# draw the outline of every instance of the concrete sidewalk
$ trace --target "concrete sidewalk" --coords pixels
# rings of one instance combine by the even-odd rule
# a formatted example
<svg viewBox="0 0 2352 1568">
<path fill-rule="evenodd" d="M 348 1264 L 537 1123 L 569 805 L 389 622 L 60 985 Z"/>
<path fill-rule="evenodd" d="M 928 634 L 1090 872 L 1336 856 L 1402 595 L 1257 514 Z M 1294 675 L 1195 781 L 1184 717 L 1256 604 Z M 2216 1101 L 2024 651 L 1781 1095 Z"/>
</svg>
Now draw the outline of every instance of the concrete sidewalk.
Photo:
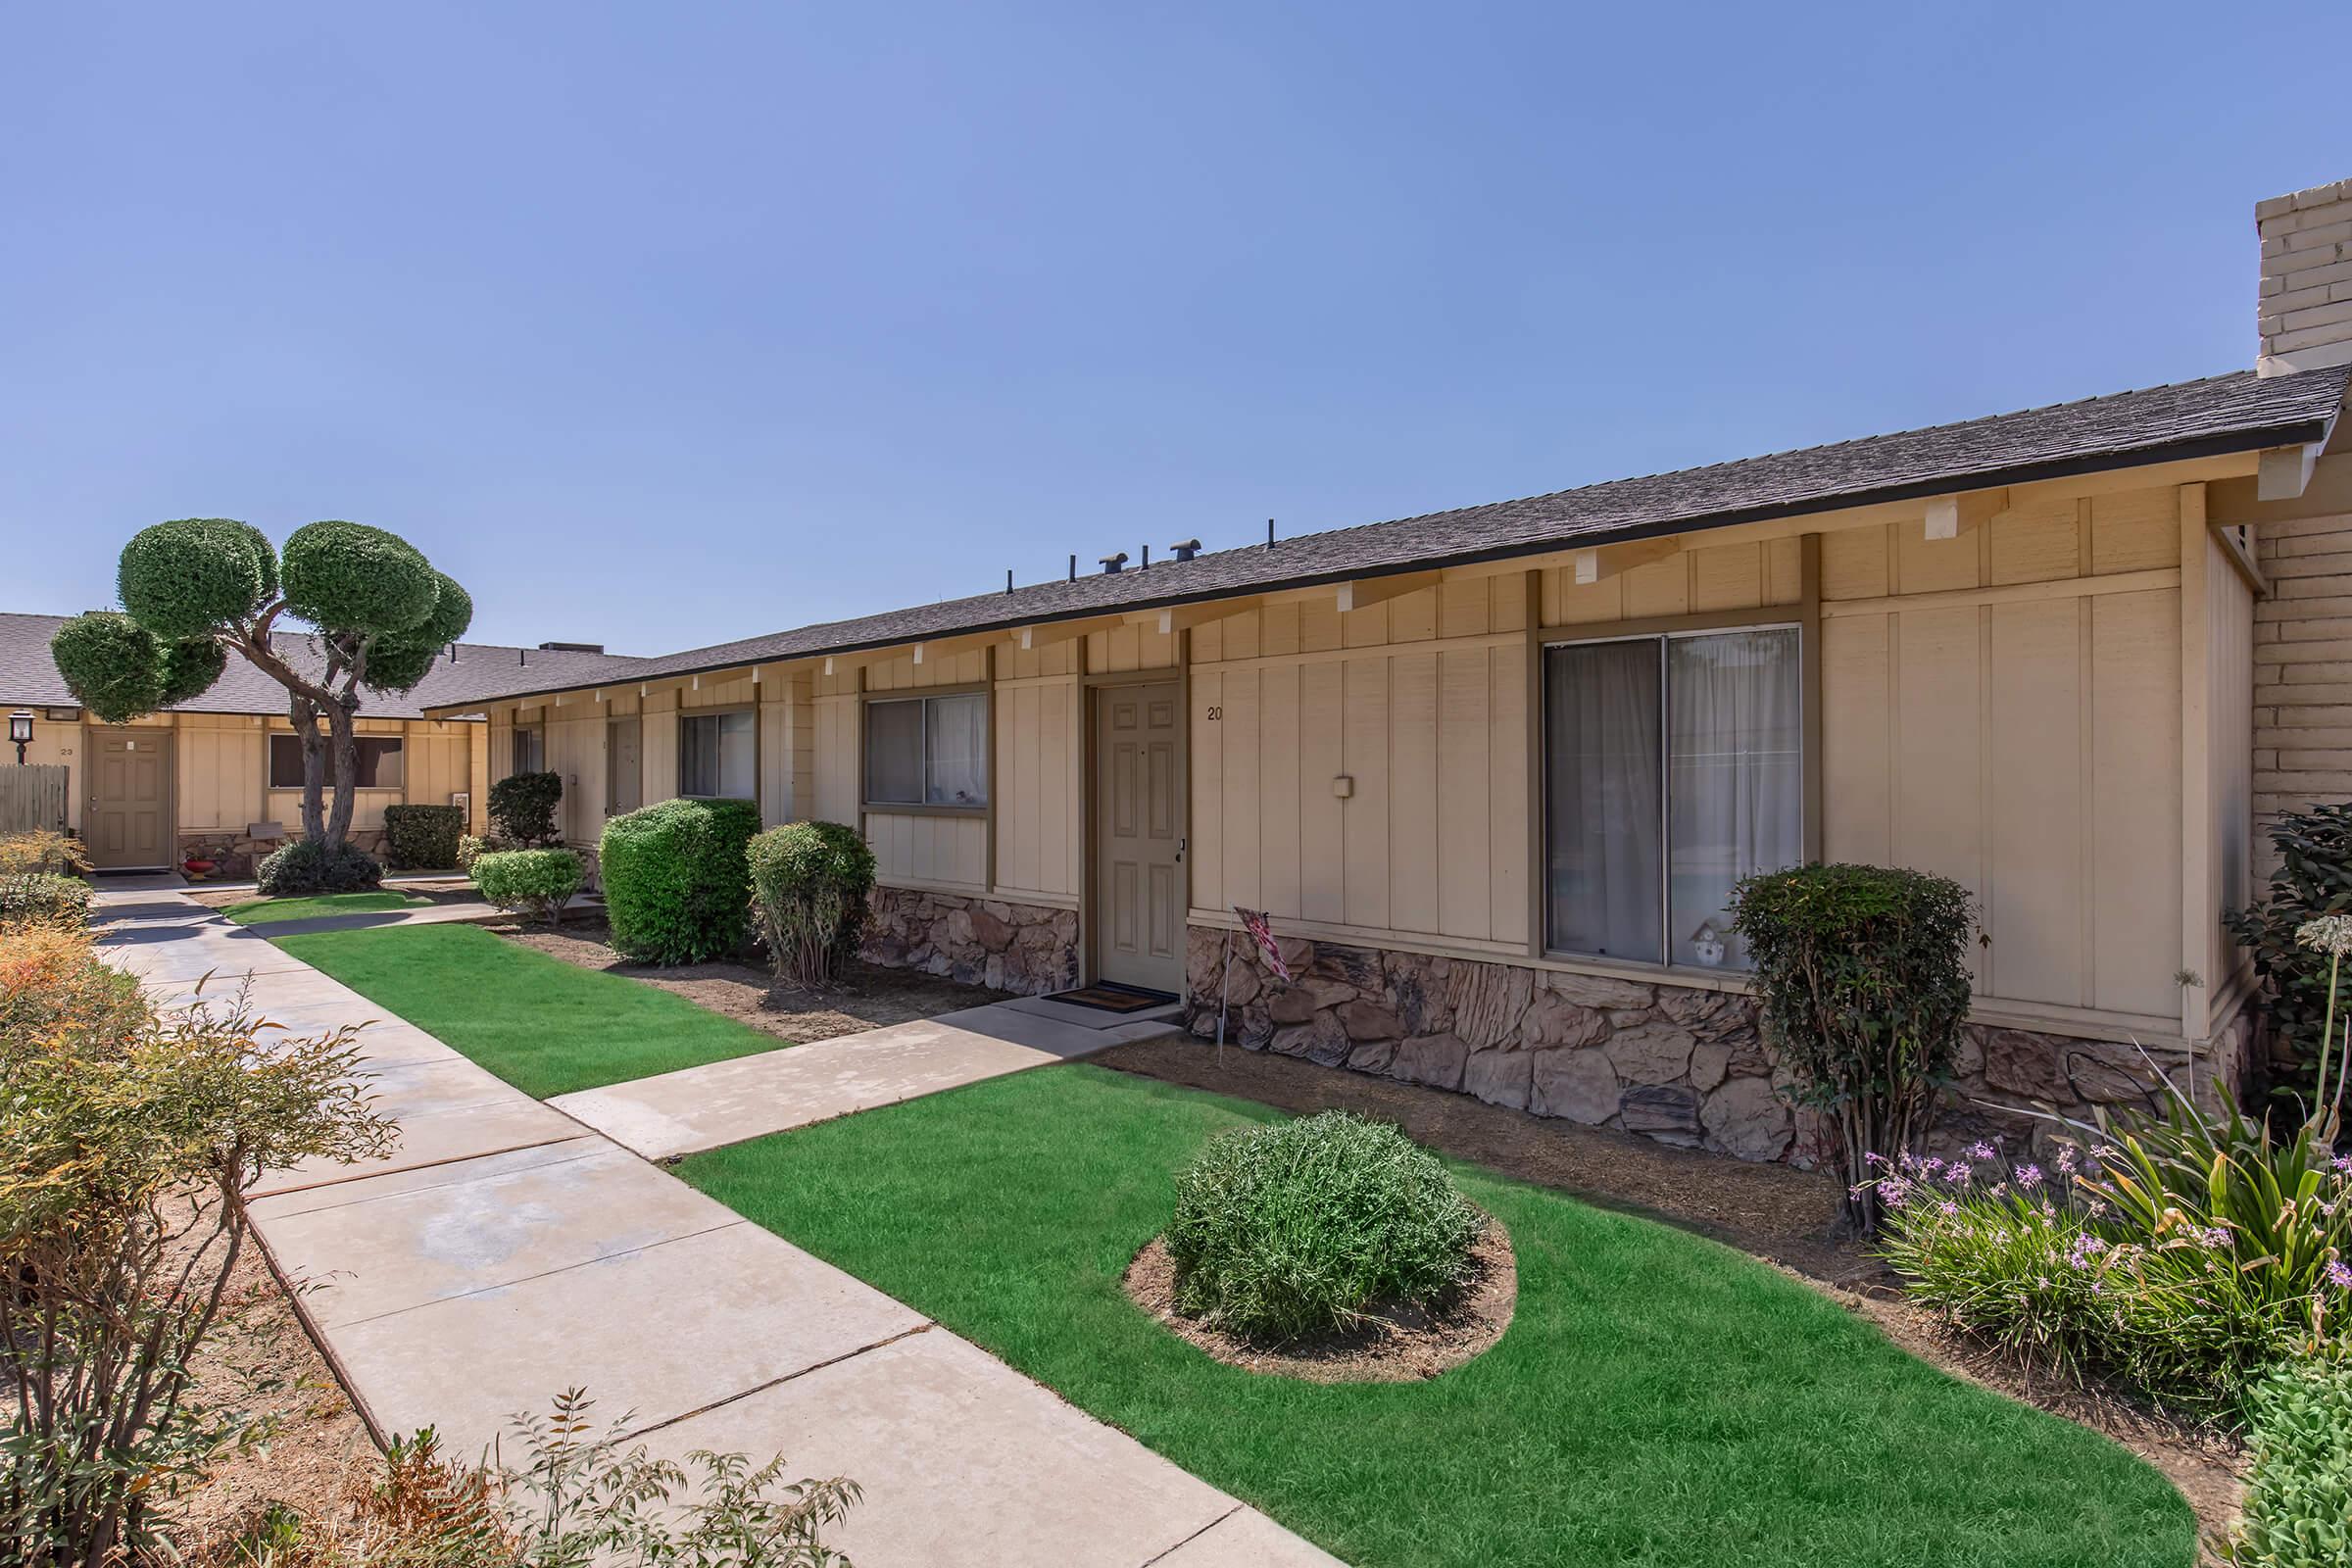
<svg viewBox="0 0 2352 1568">
<path fill-rule="evenodd" d="M 654 1077 L 559 1096 L 547 1102 L 649 1159 L 665 1159 L 923 1096 L 1052 1062 L 1076 1059 L 1115 1045 L 1175 1034 L 1175 1024 L 1159 1017 L 1141 1019 L 1023 999 L 679 1070 Z"/>
<path fill-rule="evenodd" d="M 905 1306 L 749 1222 L 559 1110 L 529 1100 L 427 1035 L 177 894 L 122 889 L 99 895 L 110 956 L 167 1002 L 251 974 L 252 999 L 266 1014 L 303 1031 L 373 1019 L 361 1038 L 377 1104 L 401 1124 L 401 1148 L 370 1165 L 271 1172 L 252 1205 L 259 1235 L 284 1276 L 313 1285 L 297 1303 L 379 1435 L 434 1424 L 457 1454 L 484 1447 L 518 1410 L 543 1410 L 554 1393 L 580 1385 L 658 1452 L 677 1456 L 697 1448 L 785 1455 L 794 1474 L 852 1476 L 865 1496 L 831 1543 L 867 1568 L 1052 1564 L 1058 1568 L 1232 1568 L 1337 1561 Z"/>
</svg>

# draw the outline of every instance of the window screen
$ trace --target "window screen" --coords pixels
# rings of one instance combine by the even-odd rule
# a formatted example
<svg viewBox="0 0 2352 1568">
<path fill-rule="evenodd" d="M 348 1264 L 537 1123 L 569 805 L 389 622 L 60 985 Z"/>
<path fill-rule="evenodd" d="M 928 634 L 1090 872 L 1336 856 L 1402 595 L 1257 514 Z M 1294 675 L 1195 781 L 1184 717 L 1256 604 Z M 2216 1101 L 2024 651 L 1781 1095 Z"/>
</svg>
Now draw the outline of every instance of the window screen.
<svg viewBox="0 0 2352 1568">
<path fill-rule="evenodd" d="M 756 799 L 756 716 L 748 711 L 691 715 L 680 722 L 680 794 L 687 796 L 748 800 Z"/>
</svg>

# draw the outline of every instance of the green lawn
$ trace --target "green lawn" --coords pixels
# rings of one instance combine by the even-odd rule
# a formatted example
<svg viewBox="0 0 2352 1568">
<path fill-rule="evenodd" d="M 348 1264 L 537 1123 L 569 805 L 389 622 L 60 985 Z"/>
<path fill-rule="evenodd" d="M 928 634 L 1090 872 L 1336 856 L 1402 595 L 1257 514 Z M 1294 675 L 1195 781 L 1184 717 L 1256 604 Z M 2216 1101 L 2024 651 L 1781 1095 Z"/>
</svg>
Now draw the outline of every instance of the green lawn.
<svg viewBox="0 0 2352 1568">
<path fill-rule="evenodd" d="M 382 891 L 256 900 L 228 906 L 222 911 L 230 920 L 241 925 L 269 924 L 341 914 L 384 912 L 430 906 L 431 900 L 396 891 Z"/>
<path fill-rule="evenodd" d="M 680 1174 L 723 1202 L 967 1336 L 1082 1406 L 1361 1568 L 1418 1565 L 1927 1565 L 2186 1568 L 2195 1552 L 2192 1511 L 2157 1473 L 2096 1435 L 1941 1375 L 1816 1293 L 1723 1246 L 1469 1167 L 1455 1167 L 1467 1193 L 1509 1227 L 1520 1270 L 1517 1317 L 1500 1345 L 1467 1366 L 1420 1385 L 1319 1386 L 1247 1373 L 1214 1361 L 1166 1333 L 1126 1300 L 1117 1281 L 1130 1257 L 1168 1218 L 1171 1175 L 1211 1133 L 1279 1112 L 1079 1064 L 1033 1071 L 688 1158 Z"/>
<path fill-rule="evenodd" d="M 637 980 L 577 967 L 468 925 L 442 924 L 302 934 L 275 939 L 283 949 L 429 1033 L 526 1093 L 542 1098 L 781 1048 L 782 1041 Z"/>
</svg>

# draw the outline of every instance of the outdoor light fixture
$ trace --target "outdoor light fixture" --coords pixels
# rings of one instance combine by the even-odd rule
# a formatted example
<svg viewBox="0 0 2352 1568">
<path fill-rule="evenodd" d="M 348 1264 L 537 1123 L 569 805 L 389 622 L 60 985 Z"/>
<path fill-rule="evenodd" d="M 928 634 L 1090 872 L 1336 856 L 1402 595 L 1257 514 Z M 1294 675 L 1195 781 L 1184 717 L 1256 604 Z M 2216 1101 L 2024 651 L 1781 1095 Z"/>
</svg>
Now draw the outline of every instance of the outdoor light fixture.
<svg viewBox="0 0 2352 1568">
<path fill-rule="evenodd" d="M 26 751 L 32 737 L 33 727 L 33 714 L 28 710 L 20 710 L 11 713 L 9 720 L 9 739 L 17 747 L 17 762 L 21 765 L 24 764 Z"/>
</svg>

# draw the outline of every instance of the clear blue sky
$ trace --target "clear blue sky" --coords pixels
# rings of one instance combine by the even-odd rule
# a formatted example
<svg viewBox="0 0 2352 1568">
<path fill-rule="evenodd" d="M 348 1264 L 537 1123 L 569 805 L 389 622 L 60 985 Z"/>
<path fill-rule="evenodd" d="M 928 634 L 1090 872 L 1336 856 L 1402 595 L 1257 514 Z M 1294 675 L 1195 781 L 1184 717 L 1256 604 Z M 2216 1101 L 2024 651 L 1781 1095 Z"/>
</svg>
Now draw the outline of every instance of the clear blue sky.
<svg viewBox="0 0 2352 1568">
<path fill-rule="evenodd" d="M 648 654 L 1037 578 L 1114 549 L 1343 525 L 2232 369 L 2252 364 L 2256 198 L 2352 173 L 2342 84 L 2352 14 L 2336 4 L 1887 7 L 1455 5 L 475 4 L 125 6 L 12 6 L 0 33 L 0 608 L 72 612 L 108 602 L 121 539 L 162 517 L 224 514 L 283 533 L 320 515 L 396 528 L 475 591 L 482 640 L 590 639 Z"/>
</svg>

